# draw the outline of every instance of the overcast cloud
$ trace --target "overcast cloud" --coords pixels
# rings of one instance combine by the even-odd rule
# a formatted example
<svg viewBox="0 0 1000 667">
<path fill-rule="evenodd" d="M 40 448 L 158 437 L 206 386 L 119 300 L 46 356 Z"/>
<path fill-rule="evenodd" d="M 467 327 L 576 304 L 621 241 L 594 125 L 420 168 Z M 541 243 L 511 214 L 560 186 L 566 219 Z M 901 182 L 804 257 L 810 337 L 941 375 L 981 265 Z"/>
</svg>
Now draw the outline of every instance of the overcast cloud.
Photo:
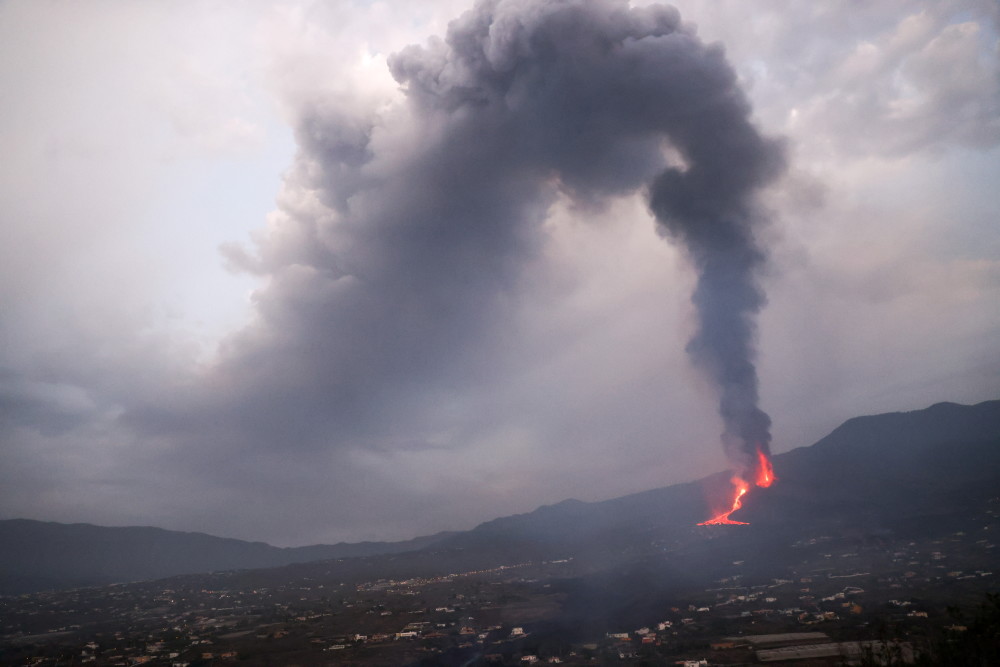
<svg viewBox="0 0 1000 667">
<path fill-rule="evenodd" d="M 596 500 L 691 479 L 724 468 L 717 386 L 684 352 L 700 321 L 691 299 L 699 272 L 676 232 L 662 236 L 648 204 L 648 186 L 665 168 L 694 165 L 692 128 L 673 120 L 703 103 L 706 117 L 720 108 L 720 94 L 745 111 L 764 145 L 784 147 L 745 195 L 755 245 L 768 259 L 753 268 L 753 285 L 767 294 L 754 339 L 761 406 L 771 417 L 775 452 L 810 444 L 851 415 L 997 398 L 1000 391 L 1000 248 L 995 219 L 1000 168 L 1000 11 L 995 2 L 890 2 L 828 5 L 687 1 L 672 10 L 646 2 L 500 2 L 492 13 L 463 2 L 263 2 L 241 5 L 8 2 L 0 5 L 0 229 L 0 515 L 116 525 L 141 523 L 286 544 L 406 537 L 460 527 L 571 497 Z"/>
</svg>

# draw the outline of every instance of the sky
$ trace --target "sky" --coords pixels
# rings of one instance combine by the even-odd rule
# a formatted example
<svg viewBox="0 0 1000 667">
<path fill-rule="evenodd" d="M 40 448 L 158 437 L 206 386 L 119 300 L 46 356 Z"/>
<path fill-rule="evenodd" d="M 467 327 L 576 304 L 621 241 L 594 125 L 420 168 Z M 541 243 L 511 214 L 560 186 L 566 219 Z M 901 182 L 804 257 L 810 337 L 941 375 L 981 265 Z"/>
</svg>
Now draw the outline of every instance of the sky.
<svg viewBox="0 0 1000 667">
<path fill-rule="evenodd" d="M 754 370 L 741 397 L 770 417 L 771 449 L 778 453 L 811 444 L 851 416 L 1000 398 L 1000 240 L 996 220 L 1000 174 L 1000 8 L 994 0 L 792 3 L 776 0 L 686 0 L 669 9 L 652 2 L 541 0 L 459 1 L 62 2 L 0 1 L 0 491 L 0 517 L 163 527 L 287 545 L 399 539 L 459 528 L 570 498 L 595 501 L 698 478 L 734 465 L 721 439 L 736 428 L 719 413 L 729 385 L 719 361 L 700 344 L 739 330 L 741 356 Z M 705 298 L 717 257 L 698 246 L 701 211 L 736 221 L 750 258 L 738 284 L 749 291 L 735 321 L 710 315 L 732 303 L 733 285 Z"/>
</svg>

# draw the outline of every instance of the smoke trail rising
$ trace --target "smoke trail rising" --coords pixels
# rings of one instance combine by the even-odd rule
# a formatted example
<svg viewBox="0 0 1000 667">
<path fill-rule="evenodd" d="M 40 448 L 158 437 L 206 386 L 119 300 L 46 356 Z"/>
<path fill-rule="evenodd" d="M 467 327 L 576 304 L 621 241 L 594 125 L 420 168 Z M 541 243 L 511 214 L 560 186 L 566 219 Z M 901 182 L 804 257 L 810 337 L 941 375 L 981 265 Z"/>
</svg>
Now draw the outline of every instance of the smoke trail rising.
<svg viewBox="0 0 1000 667">
<path fill-rule="evenodd" d="M 483 0 L 450 24 L 446 35 L 391 55 L 388 66 L 403 92 L 401 103 L 373 113 L 332 98 L 300 103 L 297 134 L 300 150 L 278 212 L 255 257 L 231 249 L 231 261 L 270 279 L 255 297 L 258 320 L 227 343 L 211 395 L 194 397 L 188 414 L 156 408 L 132 411 L 128 419 L 160 431 L 172 424 L 237 424 L 248 442 L 294 442 L 296 447 L 396 446 L 399 430 L 419 445 L 418 427 L 441 433 L 442 425 L 430 423 L 434 397 L 472 384 L 484 356 L 477 353 L 503 325 L 505 296 L 542 241 L 547 211 L 560 192 L 581 203 L 646 191 L 659 224 L 686 249 L 700 276 L 694 296 L 701 325 L 689 348 L 693 359 L 719 385 L 727 446 L 739 466 L 752 446 L 767 447 L 768 418 L 757 408 L 757 379 L 753 364 L 753 319 L 764 300 L 754 278 L 765 258 L 752 233 L 760 221 L 754 206 L 754 194 L 780 172 L 782 161 L 780 146 L 758 134 L 749 120 L 751 109 L 720 46 L 703 43 L 672 6 L 631 7 L 626 0 Z"/>
<path fill-rule="evenodd" d="M 753 465 L 757 448 L 769 455 L 769 418 L 758 406 L 758 380 L 754 362 L 755 316 L 766 300 L 755 278 L 766 257 L 753 232 L 762 221 L 754 203 L 755 193 L 779 174 L 784 164 L 780 145 L 761 136 L 750 122 L 750 107 L 719 47 L 703 45 L 672 8 L 657 6 L 632 10 L 623 2 L 553 1 L 538 3 L 485 2 L 451 29 L 448 55 L 431 60 L 429 51 L 410 50 L 394 62 L 398 79 L 410 84 L 409 91 L 430 94 L 426 82 L 433 81 L 435 100 L 454 98 L 455 93 L 476 96 L 484 111 L 499 100 L 517 121 L 512 127 L 545 149 L 539 153 L 576 195 L 590 197 L 635 186 L 658 161 L 658 135 L 665 136 L 683 158 L 684 167 L 665 167 L 649 185 L 650 205 L 661 226 L 685 248 L 699 275 L 693 298 L 700 327 L 687 348 L 693 360 L 719 387 L 726 450 L 734 465 L 745 470 Z M 469 78 L 443 92 L 438 88 L 442 76 L 459 72 Z M 432 78 L 426 68 L 432 61 L 437 69 Z"/>
<path fill-rule="evenodd" d="M 682 243 L 699 274 L 693 301 L 697 309 L 699 328 L 687 348 L 694 362 L 712 378 L 720 391 L 720 411 L 725 427 L 723 438 L 730 459 L 744 471 L 754 466 L 757 450 L 770 455 L 770 418 L 758 407 L 758 377 L 754 363 L 755 319 L 766 299 L 755 277 L 767 258 L 753 231 L 763 222 L 753 200 L 757 190 L 780 174 L 784 164 L 779 144 L 762 138 L 748 122 L 749 109 L 744 101 L 734 97 L 730 103 L 714 106 L 713 113 L 688 119 L 698 127 L 670 135 L 688 162 L 688 169 L 670 168 L 660 175 L 650 188 L 650 205 L 662 227 Z"/>
</svg>

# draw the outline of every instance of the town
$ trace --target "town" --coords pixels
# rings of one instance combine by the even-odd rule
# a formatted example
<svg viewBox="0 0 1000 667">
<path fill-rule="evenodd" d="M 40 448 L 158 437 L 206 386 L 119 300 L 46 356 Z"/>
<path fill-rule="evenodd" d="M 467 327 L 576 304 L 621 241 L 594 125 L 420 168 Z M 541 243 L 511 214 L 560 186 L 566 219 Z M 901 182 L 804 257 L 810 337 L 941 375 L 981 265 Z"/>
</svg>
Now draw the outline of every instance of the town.
<svg viewBox="0 0 1000 667">
<path fill-rule="evenodd" d="M 1000 529 L 996 498 L 958 531 L 916 539 L 899 535 L 819 534 L 781 545 L 788 558 L 763 563 L 753 552 L 727 562 L 722 576 L 706 579 L 712 568 L 699 572 L 695 564 L 707 548 L 719 553 L 733 527 L 698 527 L 698 541 L 664 545 L 629 569 L 608 573 L 574 557 L 407 578 L 361 579 L 344 567 L 350 559 L 268 570 L 181 576 L 164 580 L 0 598 L 0 663 L 42 667 L 61 665 L 197 667 L 203 665 L 519 665 L 524 664 L 721 665 L 793 662 L 797 665 L 857 664 L 864 656 L 893 655 L 899 661 L 868 664 L 905 664 L 937 638 L 961 635 L 976 607 L 998 590 L 994 537 Z M 656 573 L 681 568 L 691 573 L 684 586 L 656 587 Z"/>
</svg>

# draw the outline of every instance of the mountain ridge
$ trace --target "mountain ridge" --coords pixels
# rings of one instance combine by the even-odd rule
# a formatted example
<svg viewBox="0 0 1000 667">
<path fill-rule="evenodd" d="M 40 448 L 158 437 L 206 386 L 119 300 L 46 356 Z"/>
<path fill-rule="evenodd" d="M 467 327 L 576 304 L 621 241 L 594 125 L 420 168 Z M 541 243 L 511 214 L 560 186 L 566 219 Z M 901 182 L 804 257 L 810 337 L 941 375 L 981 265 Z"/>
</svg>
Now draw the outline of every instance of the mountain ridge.
<svg viewBox="0 0 1000 667">
<path fill-rule="evenodd" d="M 106 527 L 15 519 L 0 522 L 0 594 L 165 577 L 175 574 L 275 567 L 333 559 L 402 554 L 429 549 L 438 552 L 477 554 L 481 563 L 553 558 L 585 554 L 596 562 L 618 560 L 621 549 L 650 549 L 656 543 L 689 535 L 696 524 L 709 516 L 710 506 L 729 494 L 729 473 L 719 472 L 702 479 L 592 502 L 569 499 L 525 513 L 491 519 L 467 531 L 442 533 L 400 542 L 370 542 L 286 547 L 152 527 Z M 953 509 L 969 498 L 979 499 L 1000 486 L 1000 399 L 969 406 L 941 402 L 924 409 L 851 418 L 812 445 L 773 456 L 779 483 L 768 489 L 752 489 L 737 517 L 779 532 L 796 523 L 843 523 L 845 516 L 874 530 L 885 530 L 915 516 L 933 517 L 942 505 Z M 11 528 L 42 525 L 63 533 L 59 540 L 32 544 L 25 533 L 19 535 Z M 104 532 L 97 547 L 68 546 L 71 535 L 89 527 Z M 148 538 L 138 545 L 114 539 L 130 533 Z M 78 562 L 60 565 L 59 556 L 71 552 Z M 911 498 L 910 488 L 920 489 L 923 493 Z M 128 553 L 141 559 L 129 563 Z M 198 546 L 202 552 L 185 551 Z"/>
<path fill-rule="evenodd" d="M 277 567 L 296 563 L 406 552 L 424 548 L 453 534 L 448 531 L 397 542 L 367 542 L 308 545 L 297 547 L 277 547 L 261 541 L 248 541 L 189 531 L 176 531 L 150 526 L 132 526 L 110 527 L 84 523 L 67 524 L 29 519 L 0 520 L 0 594 L 16 594 L 51 588 L 68 588 L 161 578 L 174 575 L 216 571 Z"/>
</svg>

